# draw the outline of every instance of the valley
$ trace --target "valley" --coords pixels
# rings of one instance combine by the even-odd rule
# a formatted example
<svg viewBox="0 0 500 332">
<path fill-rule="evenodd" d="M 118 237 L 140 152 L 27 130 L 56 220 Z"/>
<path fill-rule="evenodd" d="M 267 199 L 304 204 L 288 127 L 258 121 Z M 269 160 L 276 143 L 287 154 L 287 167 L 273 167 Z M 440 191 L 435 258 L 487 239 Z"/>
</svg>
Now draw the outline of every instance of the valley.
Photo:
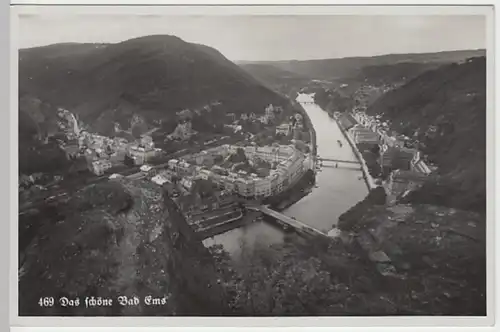
<svg viewBox="0 0 500 332">
<path fill-rule="evenodd" d="M 181 315 L 196 316 L 219 315 L 253 316 L 286 315 L 338 316 L 344 315 L 486 315 L 486 71 L 484 50 L 458 51 L 299 61 L 262 61 L 234 64 L 212 47 L 191 43 L 170 35 L 154 35 L 113 43 L 58 44 L 20 50 L 19 77 L 19 240 L 20 311 L 23 315 L 158 316 Z M 162 308 L 109 306 L 86 311 L 79 308 L 40 309 L 36 300 L 49 291 L 59 295 L 114 297 L 126 293 L 144 297 L 152 292 L 171 301 Z"/>
</svg>

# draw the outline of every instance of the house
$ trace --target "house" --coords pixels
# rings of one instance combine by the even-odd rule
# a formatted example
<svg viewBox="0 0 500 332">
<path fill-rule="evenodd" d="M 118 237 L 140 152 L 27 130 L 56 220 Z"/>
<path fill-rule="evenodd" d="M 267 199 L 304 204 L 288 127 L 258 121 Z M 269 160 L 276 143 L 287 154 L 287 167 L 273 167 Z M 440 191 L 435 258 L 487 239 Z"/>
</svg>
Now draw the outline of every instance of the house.
<svg viewBox="0 0 500 332">
<path fill-rule="evenodd" d="M 390 147 L 403 148 L 404 146 L 404 141 L 401 140 L 396 137 L 385 134 L 381 138 L 384 144 Z"/>
<path fill-rule="evenodd" d="M 99 175 L 99 176 L 104 174 L 104 172 L 112 167 L 112 163 L 107 160 L 103 159 L 101 160 L 97 160 L 92 162 L 91 166 L 92 168 L 91 169 L 94 174 Z"/>
<path fill-rule="evenodd" d="M 193 185 L 193 181 L 191 179 L 187 178 L 182 178 L 180 182 L 183 187 L 188 191 L 191 191 Z"/>
<path fill-rule="evenodd" d="M 284 123 L 276 127 L 276 134 L 283 134 L 284 136 L 288 136 L 290 133 L 290 124 Z"/>
<path fill-rule="evenodd" d="M 146 149 L 146 148 L 135 145 L 129 147 L 128 154 L 130 157 L 134 159 L 136 165 L 141 165 L 145 163 L 152 158 L 157 155 L 157 150 L 153 149 Z"/>
<path fill-rule="evenodd" d="M 147 173 L 151 170 L 153 169 L 153 167 L 149 165 L 144 164 L 144 165 L 141 166 L 140 169 L 142 172 Z"/>
<path fill-rule="evenodd" d="M 266 124 L 268 124 L 270 119 L 267 116 L 263 115 L 264 116 L 260 116 L 258 119 L 261 123 Z"/>
<path fill-rule="evenodd" d="M 158 185 L 163 186 L 165 183 L 170 182 L 165 176 L 161 174 L 157 174 L 150 180 L 153 182 L 157 184 Z"/>
<path fill-rule="evenodd" d="M 413 159 L 411 165 L 411 169 L 414 171 L 428 175 L 431 173 L 432 173 L 432 169 L 428 166 L 422 158 L 418 158 L 417 160 Z"/>
<path fill-rule="evenodd" d="M 151 136 L 147 135 L 143 135 L 141 139 L 141 144 L 144 148 L 149 149 L 153 149 L 154 147 L 154 143 Z"/>
<path fill-rule="evenodd" d="M 269 104 L 265 109 L 265 115 L 270 118 L 273 117 L 274 117 L 274 106 L 271 104 Z"/>
<path fill-rule="evenodd" d="M 123 175 L 115 173 L 109 176 L 110 181 L 111 180 L 116 179 L 123 178 Z"/>
<path fill-rule="evenodd" d="M 199 175 L 201 179 L 206 180 L 210 179 L 210 178 L 212 174 L 212 172 L 211 172 L 207 169 L 202 169 L 198 172 L 198 176 Z"/>
<path fill-rule="evenodd" d="M 354 126 L 350 129 L 348 131 L 351 136 L 356 144 L 361 144 L 365 143 L 377 145 L 379 144 L 379 135 L 375 132 L 358 124 Z"/>
<path fill-rule="evenodd" d="M 171 170 L 176 171 L 177 171 L 179 162 L 177 159 L 170 159 L 168 162 L 168 166 Z"/>
<path fill-rule="evenodd" d="M 392 147 L 383 144 L 380 154 L 380 165 L 385 168 L 399 169 L 404 170 L 410 170 L 412 167 L 412 160 L 414 160 L 417 150 L 413 149 Z"/>
</svg>

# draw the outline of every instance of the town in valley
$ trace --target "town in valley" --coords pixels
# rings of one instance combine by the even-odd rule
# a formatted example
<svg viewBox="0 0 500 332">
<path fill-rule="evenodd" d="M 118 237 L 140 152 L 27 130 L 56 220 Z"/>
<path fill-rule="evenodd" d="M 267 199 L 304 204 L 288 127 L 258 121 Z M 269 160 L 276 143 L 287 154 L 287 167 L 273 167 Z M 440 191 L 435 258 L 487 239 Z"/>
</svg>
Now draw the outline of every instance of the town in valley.
<svg viewBox="0 0 500 332">
<path fill-rule="evenodd" d="M 483 17 L 417 17 L 423 25 L 469 26 L 478 35 L 472 40 L 450 38 L 448 29 L 433 33 L 415 28 L 391 29 L 392 38 L 421 38 L 428 41 L 419 51 L 403 47 L 396 53 L 367 43 L 363 48 L 340 50 L 315 40 L 321 25 L 352 27 L 354 23 L 335 16 L 319 18 L 313 23 L 303 19 L 261 17 L 257 28 L 249 19 L 245 28 L 228 17 L 220 21 L 242 33 L 256 34 L 266 24 L 300 25 L 316 34 L 297 43 L 317 43 L 317 55 L 275 43 L 249 41 L 245 53 L 236 46 L 212 39 L 206 32 L 199 32 L 206 45 L 192 42 L 187 31 L 192 18 L 179 16 L 167 24 L 153 21 L 147 33 L 104 34 L 101 40 L 84 40 L 75 24 L 74 41 L 49 38 L 64 20 L 43 26 L 38 18 L 22 18 L 19 57 L 19 315 L 24 316 L 347 316 L 435 315 L 486 316 L 486 58 Z M 255 61 L 228 60 L 259 51 Z M 390 18 L 379 23 L 387 28 L 401 21 Z M 198 23 L 216 30 L 209 16 Z M 388 39 L 375 31 L 362 38 Z M 39 30 L 41 36 L 22 39 L 28 32 Z M 77 18 L 82 26 L 92 25 L 93 19 Z M 353 16 L 352 20 L 364 27 L 366 18 Z M 113 299 L 99 306 L 96 299 Z M 287 52 L 272 57 L 283 46 Z M 283 54 L 300 60 L 282 60 Z M 161 23 L 166 28 L 154 30 Z"/>
</svg>

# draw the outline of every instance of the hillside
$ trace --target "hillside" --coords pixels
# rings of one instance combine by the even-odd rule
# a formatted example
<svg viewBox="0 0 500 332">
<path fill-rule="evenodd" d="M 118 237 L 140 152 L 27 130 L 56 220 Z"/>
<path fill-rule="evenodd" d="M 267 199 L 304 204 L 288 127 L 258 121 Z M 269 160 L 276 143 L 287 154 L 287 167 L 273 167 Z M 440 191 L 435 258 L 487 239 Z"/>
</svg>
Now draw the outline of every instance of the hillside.
<svg viewBox="0 0 500 332">
<path fill-rule="evenodd" d="M 339 90 L 342 85 L 343 93 L 350 98 L 360 87 L 368 85 L 375 86 L 392 86 L 404 83 L 424 72 L 446 64 L 463 61 L 467 58 L 486 55 L 484 50 L 454 51 L 432 53 L 410 54 L 393 54 L 369 57 L 352 57 L 333 59 L 309 60 L 302 61 L 246 62 L 238 63 L 242 68 L 261 81 L 284 94 L 291 96 L 305 87 L 309 92 L 321 92 L 325 89 L 330 90 Z M 323 101 L 319 98 L 320 106 L 325 107 L 331 102 L 335 104 L 345 102 L 335 97 L 329 98 L 327 92 Z M 335 107 L 335 110 L 343 110 L 345 107 Z"/>
<path fill-rule="evenodd" d="M 280 96 L 263 85 L 246 72 L 228 60 L 216 50 L 203 45 L 188 43 L 174 36 L 162 35 L 155 35 L 128 40 L 117 44 L 59 44 L 19 50 L 19 75 L 20 97 L 36 98 L 55 107 L 64 107 L 77 114 L 82 121 L 90 125 L 93 130 L 106 134 L 113 131 L 113 122 L 117 122 L 124 128 L 130 127 L 130 120 L 135 113 L 145 119 L 148 124 L 163 122 L 167 125 L 176 121 L 175 113 L 185 108 L 202 108 L 219 101 L 221 111 L 234 113 L 251 112 L 260 113 L 270 103 L 284 105 L 286 101 Z"/>
<path fill-rule="evenodd" d="M 367 113 L 371 115 L 382 114 L 382 119 L 391 121 L 393 130 L 411 137 L 416 137 L 421 144 L 422 151 L 439 167 L 439 173 L 443 176 L 439 183 L 427 186 L 415 197 L 419 202 L 434 203 L 438 202 L 450 206 L 484 211 L 486 200 L 486 58 L 480 57 L 471 59 L 463 63 L 442 66 L 437 69 L 425 72 L 404 85 L 383 95 L 368 108 Z"/>
<path fill-rule="evenodd" d="M 392 54 L 369 57 L 350 57 L 334 59 L 327 59 L 298 61 L 294 60 L 290 61 L 263 62 L 262 64 L 268 65 L 270 64 L 283 70 L 289 71 L 312 79 L 329 80 L 337 78 L 356 76 L 360 68 L 370 66 L 379 66 L 392 65 L 402 63 L 436 63 L 440 64 L 461 61 L 468 58 L 476 56 L 485 56 L 485 50 L 465 50 L 463 51 L 451 51 L 432 53 L 400 54 Z"/>
<path fill-rule="evenodd" d="M 136 181 L 124 180 L 89 186 L 76 192 L 69 201 L 59 203 L 51 214 L 31 216 L 31 225 L 37 235 L 33 240 L 26 239 L 25 233 L 31 230 L 20 231 L 21 243 L 31 242 L 26 249 L 20 248 L 19 315 L 50 316 L 120 316 L 219 315 L 226 312 L 222 291 L 216 281 L 217 275 L 212 258 L 169 198 L 163 195 L 161 188 L 148 181 Z M 63 307 L 58 303 L 50 308 L 38 305 L 40 297 L 56 297 L 79 298 L 81 304 L 76 307 Z M 113 299 L 113 306 L 86 308 L 84 299 L 90 296 Z M 121 306 L 117 300 L 118 296 L 139 297 L 140 304 L 132 306 Z M 167 300 L 160 305 L 148 305 L 144 300 L 148 295 Z"/>
<path fill-rule="evenodd" d="M 293 89 L 305 86 L 310 80 L 310 78 L 305 77 L 294 72 L 282 69 L 272 64 L 250 63 L 240 63 L 240 67 L 265 84 L 282 93 L 287 94 Z"/>
<path fill-rule="evenodd" d="M 412 316 L 467 315 L 486 316 L 486 254 L 484 218 L 477 213 L 427 205 L 366 206 L 360 207 L 363 211 L 350 220 L 353 229 L 350 234 L 343 234 L 344 241 L 323 242 L 320 238 L 310 239 L 284 239 L 286 243 L 244 252 L 244 258 L 234 269 L 229 269 L 228 258 L 220 248 L 213 248 L 218 267 L 221 272 L 231 308 L 240 316 L 374 316 L 395 315 Z M 380 273 L 388 264 L 394 267 L 394 276 L 384 276 Z M 380 257 L 381 250 L 386 253 L 385 257 Z"/>
</svg>

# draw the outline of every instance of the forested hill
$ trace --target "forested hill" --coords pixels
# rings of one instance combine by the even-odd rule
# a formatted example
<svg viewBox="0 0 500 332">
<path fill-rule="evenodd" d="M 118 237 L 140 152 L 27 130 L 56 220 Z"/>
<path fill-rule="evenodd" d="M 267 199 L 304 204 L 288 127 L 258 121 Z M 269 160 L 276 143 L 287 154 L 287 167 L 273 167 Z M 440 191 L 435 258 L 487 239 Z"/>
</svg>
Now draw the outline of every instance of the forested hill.
<svg viewBox="0 0 500 332">
<path fill-rule="evenodd" d="M 353 57 L 296 61 L 298 60 L 264 62 L 242 63 L 239 65 L 256 76 L 260 74 L 259 66 L 266 67 L 272 66 L 276 68 L 275 72 L 282 71 L 280 75 L 286 76 L 286 73 L 292 73 L 299 76 L 310 79 L 329 80 L 340 78 L 353 77 L 357 76 L 363 67 L 368 67 L 389 66 L 402 63 L 437 64 L 437 65 L 462 61 L 471 57 L 485 56 L 485 50 L 465 50 L 461 51 L 450 51 L 431 53 L 399 54 L 392 54 L 369 57 Z M 265 74 L 261 77 L 265 78 Z"/>
<path fill-rule="evenodd" d="M 391 121 L 393 129 L 408 136 L 416 136 L 422 144 L 423 150 L 439 167 L 439 173 L 444 176 L 439 186 L 422 191 L 417 200 L 431 203 L 438 202 L 447 205 L 484 211 L 486 198 L 486 57 L 469 58 L 465 63 L 446 65 L 424 73 L 402 86 L 385 94 L 369 107 L 367 111 L 370 115 L 383 114 L 383 118 Z"/>
<path fill-rule="evenodd" d="M 265 86 L 239 67 L 228 60 L 216 50 L 206 46 L 186 42 L 174 36 L 163 35 L 136 38 L 115 44 L 59 44 L 19 50 L 19 83 L 21 95 L 39 99 L 51 105 L 69 109 L 77 114 L 84 121 L 104 132 L 112 130 L 113 122 L 118 122 L 126 126 L 133 114 L 139 114 L 149 121 L 174 121 L 176 112 L 186 108 L 201 108 L 212 103 L 220 105 L 225 111 L 235 113 L 263 111 L 269 103 L 281 104 L 285 102 L 283 98 Z"/>
</svg>

